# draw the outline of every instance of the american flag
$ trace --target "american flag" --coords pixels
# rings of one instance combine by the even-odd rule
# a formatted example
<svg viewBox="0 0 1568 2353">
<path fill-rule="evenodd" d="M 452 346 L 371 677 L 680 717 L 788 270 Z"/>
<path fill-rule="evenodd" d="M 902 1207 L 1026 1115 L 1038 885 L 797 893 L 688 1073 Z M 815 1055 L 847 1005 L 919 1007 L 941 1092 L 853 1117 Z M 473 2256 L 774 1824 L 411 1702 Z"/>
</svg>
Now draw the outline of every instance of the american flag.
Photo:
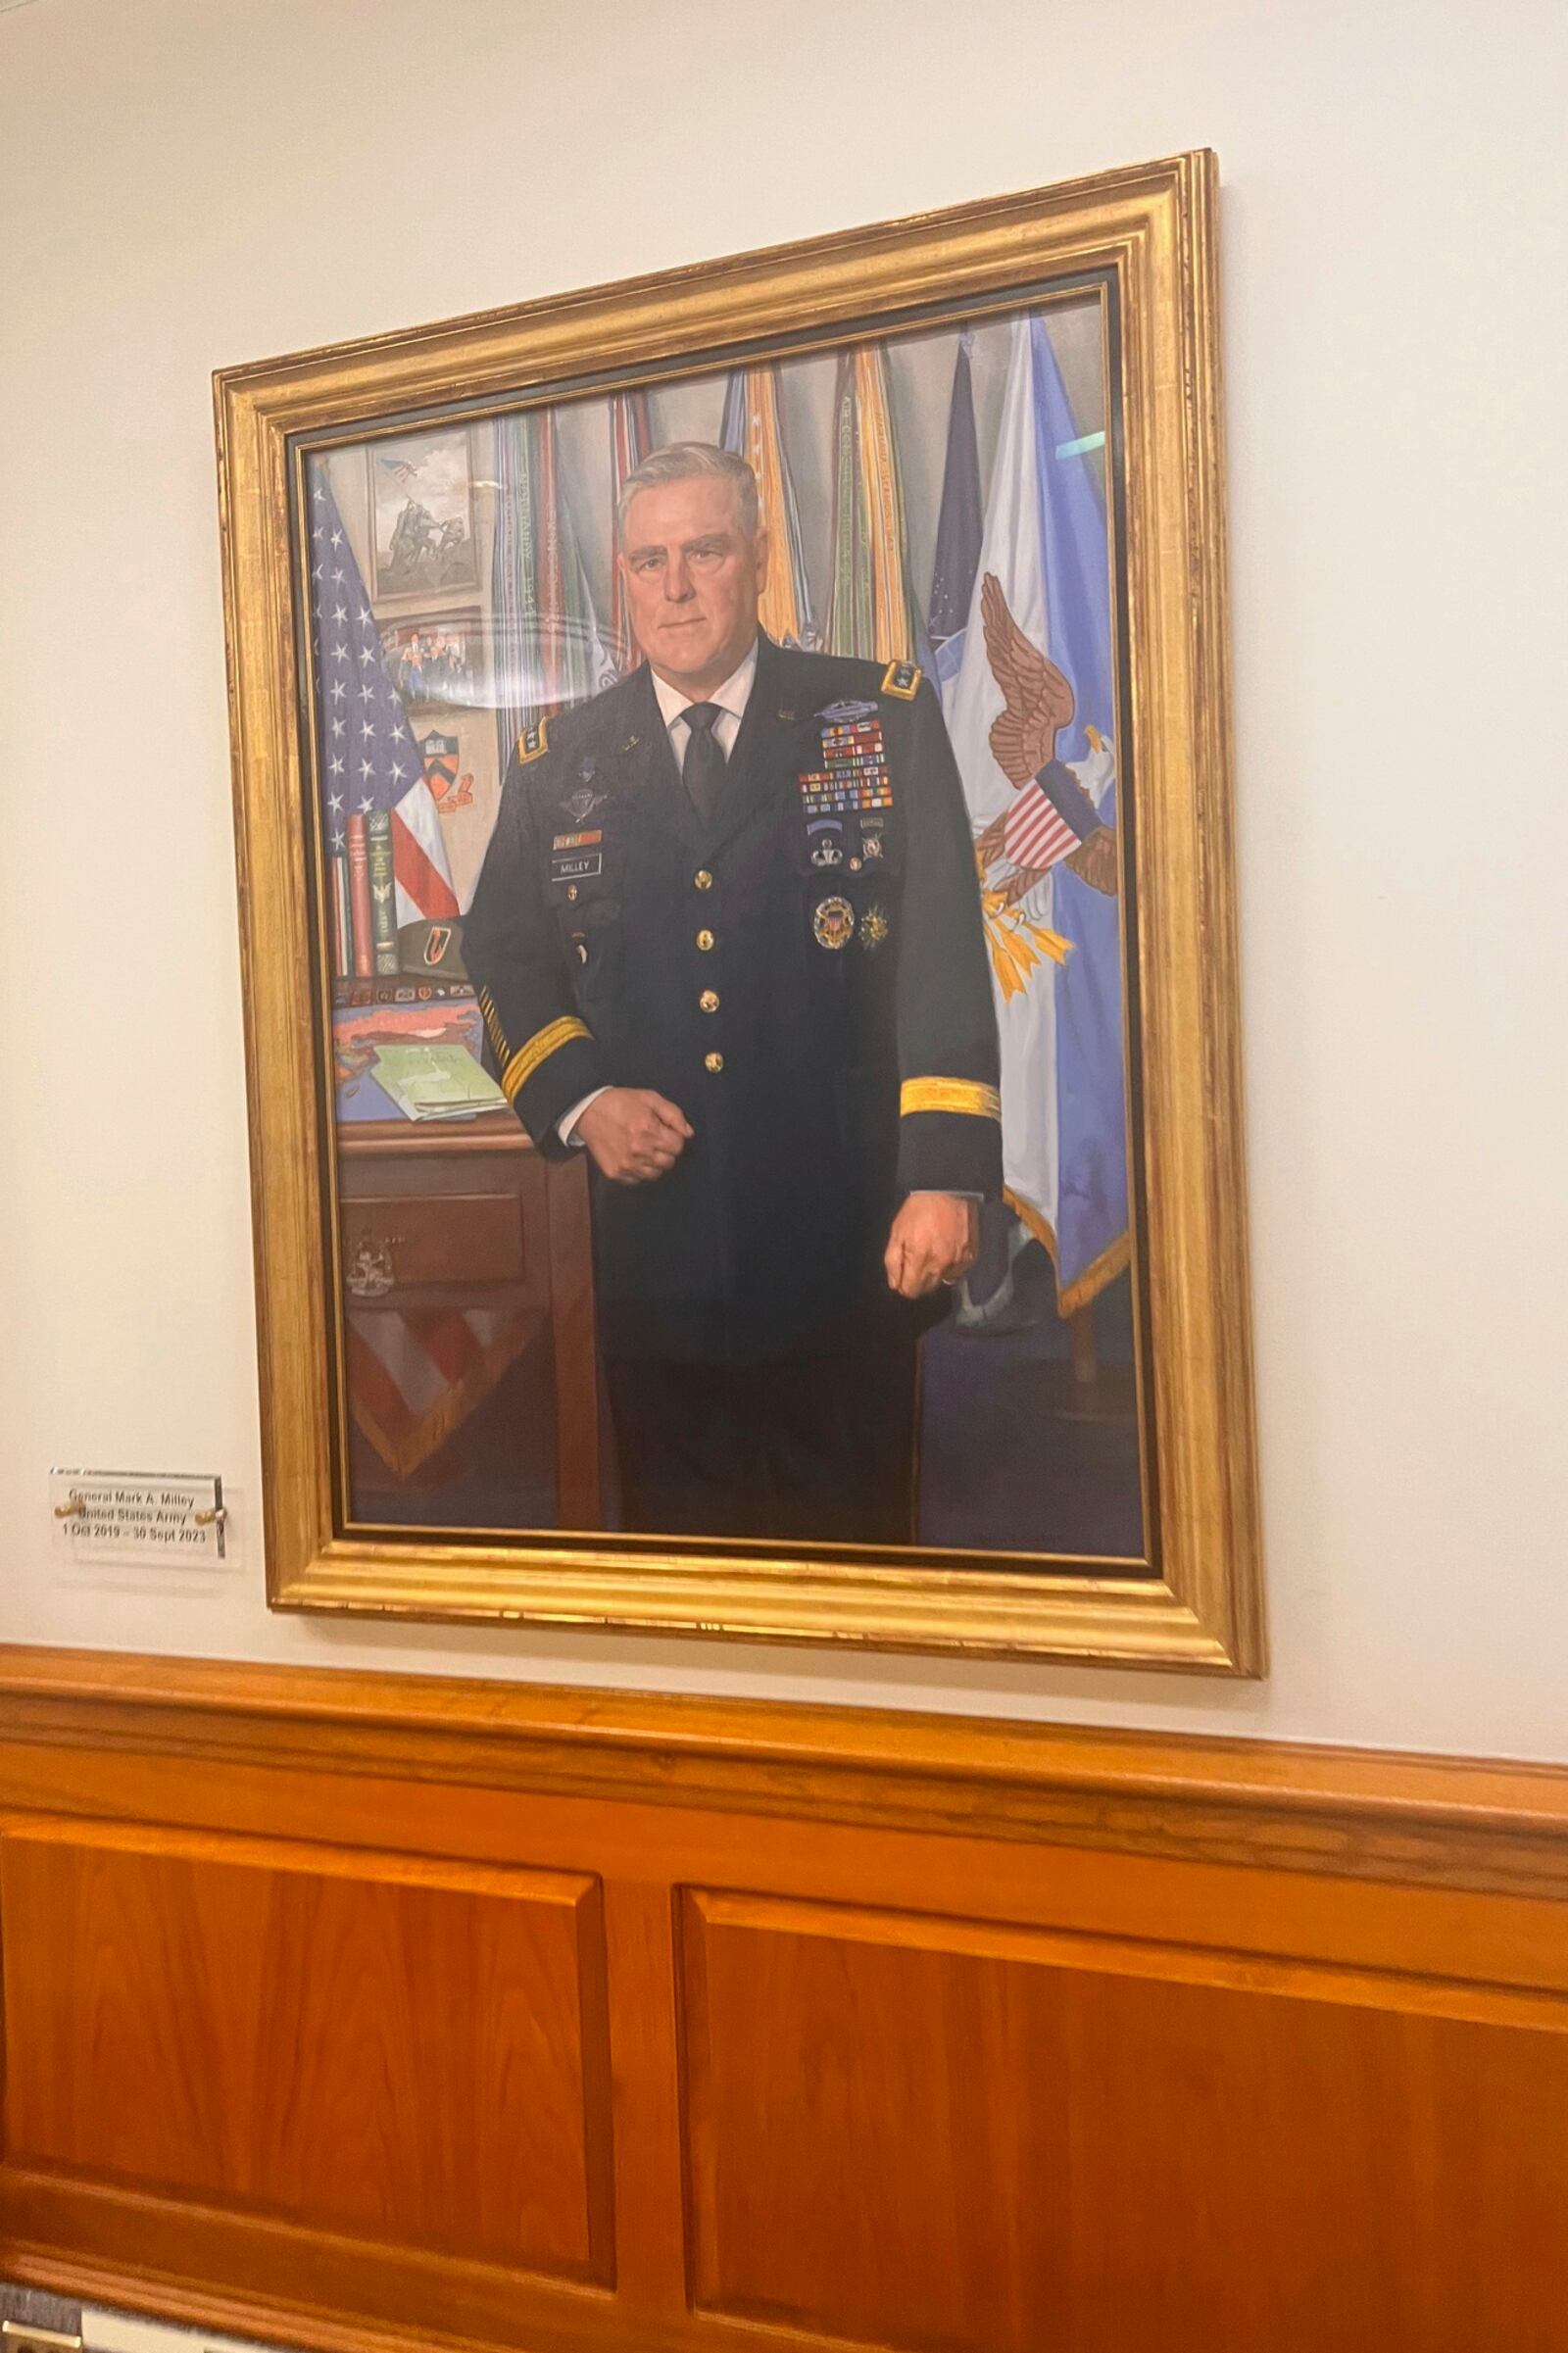
<svg viewBox="0 0 1568 2353">
<path fill-rule="evenodd" d="M 1045 872 L 1079 847 L 1102 822 L 1089 798 L 1070 773 L 1046 771 L 1045 777 L 1026 785 L 1008 813 L 1004 834 L 1005 855 L 1018 866 Z"/>
<path fill-rule="evenodd" d="M 328 854 L 344 857 L 349 817 L 390 811 L 399 925 L 456 916 L 459 911 L 436 807 L 402 701 L 385 662 L 380 631 L 322 463 L 316 459 L 311 469 L 310 605 L 315 658 L 318 767 Z"/>
<path fill-rule="evenodd" d="M 348 1316 L 348 1392 L 353 1418 L 397 1479 L 405 1480 L 423 1465 L 491 1394 L 539 1328 L 540 1315 L 527 1309 L 350 1308 Z"/>
</svg>

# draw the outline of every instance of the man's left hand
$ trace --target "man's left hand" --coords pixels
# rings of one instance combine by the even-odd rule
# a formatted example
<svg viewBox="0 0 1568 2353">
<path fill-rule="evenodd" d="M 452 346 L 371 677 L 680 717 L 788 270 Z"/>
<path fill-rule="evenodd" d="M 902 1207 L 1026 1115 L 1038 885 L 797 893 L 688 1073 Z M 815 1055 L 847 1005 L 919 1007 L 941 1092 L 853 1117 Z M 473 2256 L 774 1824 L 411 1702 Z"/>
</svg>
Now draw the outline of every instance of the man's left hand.
<svg viewBox="0 0 1568 2353">
<path fill-rule="evenodd" d="M 978 1247 L 977 1203 L 961 1197 L 932 1193 L 915 1193 L 906 1198 L 893 1222 L 884 1261 L 890 1289 L 910 1299 L 927 1295 L 939 1285 L 956 1283 L 974 1262 Z"/>
</svg>

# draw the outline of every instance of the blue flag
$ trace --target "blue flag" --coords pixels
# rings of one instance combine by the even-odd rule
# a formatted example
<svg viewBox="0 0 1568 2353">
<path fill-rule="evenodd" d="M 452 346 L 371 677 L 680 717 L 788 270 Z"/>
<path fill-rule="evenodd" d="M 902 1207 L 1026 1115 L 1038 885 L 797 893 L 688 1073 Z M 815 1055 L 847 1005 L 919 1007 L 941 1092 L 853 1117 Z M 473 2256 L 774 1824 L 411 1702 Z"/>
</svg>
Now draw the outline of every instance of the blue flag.
<svg viewBox="0 0 1568 2353">
<path fill-rule="evenodd" d="M 937 679 L 943 685 L 956 674 L 961 662 L 965 631 L 980 560 L 983 524 L 979 457 L 972 388 L 970 333 L 960 335 L 954 376 L 929 611 L 929 638 Z"/>
<path fill-rule="evenodd" d="M 1057 976 L 1056 1081 L 1058 1127 L 1057 1218 L 1059 1290 L 1091 1297 L 1126 1260 L 1128 1216 L 1120 910 L 1118 898 L 1093 888 L 1065 863 L 1054 874 L 1054 923 L 1073 949 Z M 1031 322 L 1037 454 L 1049 654 L 1073 685 L 1076 707 L 1070 727 L 1057 742 L 1057 758 L 1068 763 L 1086 762 L 1112 743 L 1114 731 L 1109 554 L 1104 501 L 1090 449 L 1079 434 L 1045 321 L 1037 316 Z M 1113 767 L 1097 802 L 1101 821 L 1113 829 L 1117 820 L 1117 778 Z"/>
<path fill-rule="evenodd" d="M 976 838 L 1002 1049 L 1004 1173 L 1011 1206 L 1054 1255 L 1060 1311 L 1076 1312 L 1129 1262 L 1121 921 L 1114 847 L 1117 806 L 1109 555 L 1104 499 L 1094 461 L 1102 436 L 1081 434 L 1070 408 L 1044 316 L 1014 321 L 1004 410 L 973 595 L 958 663 L 943 698 Z M 1007 702 L 981 618 L 987 578 L 1003 638 L 1050 658 L 1072 685 L 1076 710 L 1055 750 L 1070 772 L 1069 787 L 1004 775 L 992 749 L 991 728 Z"/>
</svg>

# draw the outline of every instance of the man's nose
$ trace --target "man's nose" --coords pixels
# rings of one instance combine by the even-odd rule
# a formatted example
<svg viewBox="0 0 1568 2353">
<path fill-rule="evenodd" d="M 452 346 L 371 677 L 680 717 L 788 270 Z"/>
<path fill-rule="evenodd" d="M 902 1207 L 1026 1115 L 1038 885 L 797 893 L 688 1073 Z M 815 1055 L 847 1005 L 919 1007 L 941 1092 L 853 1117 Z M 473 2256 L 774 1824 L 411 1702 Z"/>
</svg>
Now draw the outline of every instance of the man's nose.
<svg viewBox="0 0 1568 2353">
<path fill-rule="evenodd" d="M 676 555 L 666 565 L 663 581 L 663 589 L 666 602 L 683 603 L 689 600 L 693 593 L 693 586 L 688 566 L 683 557 Z"/>
</svg>

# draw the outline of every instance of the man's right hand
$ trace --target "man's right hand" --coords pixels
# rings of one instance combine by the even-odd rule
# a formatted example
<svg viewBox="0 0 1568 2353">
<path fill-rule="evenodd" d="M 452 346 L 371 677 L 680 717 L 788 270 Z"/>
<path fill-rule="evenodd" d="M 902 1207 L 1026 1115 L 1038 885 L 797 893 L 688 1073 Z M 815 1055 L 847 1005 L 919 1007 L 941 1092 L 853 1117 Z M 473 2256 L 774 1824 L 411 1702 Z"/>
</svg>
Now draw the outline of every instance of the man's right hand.
<svg viewBox="0 0 1568 2353">
<path fill-rule="evenodd" d="M 575 1127 L 600 1171 L 610 1180 L 627 1185 L 653 1181 L 668 1171 L 694 1132 L 678 1106 L 651 1090 L 612 1087 L 600 1094 L 580 1114 Z"/>
</svg>

